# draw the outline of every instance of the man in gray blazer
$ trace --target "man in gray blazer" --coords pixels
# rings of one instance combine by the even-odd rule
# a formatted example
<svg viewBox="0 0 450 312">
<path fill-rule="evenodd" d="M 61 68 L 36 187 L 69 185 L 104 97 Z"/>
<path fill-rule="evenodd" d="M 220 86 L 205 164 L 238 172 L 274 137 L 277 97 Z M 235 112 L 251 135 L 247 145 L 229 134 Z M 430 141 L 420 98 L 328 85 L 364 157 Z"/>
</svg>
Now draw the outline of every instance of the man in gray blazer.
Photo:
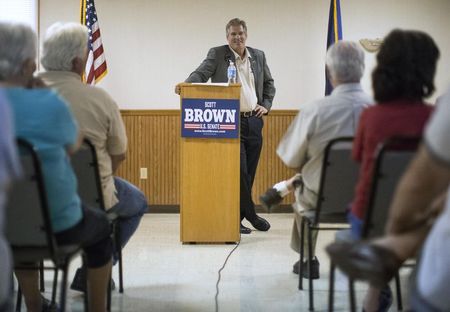
<svg viewBox="0 0 450 312">
<path fill-rule="evenodd" d="M 226 37 L 229 44 L 210 49 L 206 58 L 195 71 L 191 73 L 185 82 L 207 82 L 210 78 L 213 82 L 228 82 L 227 69 L 231 61 L 236 64 L 237 74 L 237 80 L 241 85 L 241 92 L 240 109 L 241 113 L 240 124 L 241 137 L 240 158 L 240 207 L 241 221 L 245 218 L 258 230 L 267 231 L 271 225 L 264 219 L 258 216 L 255 211 L 255 206 L 251 195 L 251 191 L 254 180 L 262 146 L 262 135 L 263 121 L 262 116 L 269 113 L 275 93 L 274 81 L 267 65 L 264 51 L 246 47 L 247 29 L 246 22 L 235 17 L 226 24 Z M 240 231 L 244 234 L 250 234 L 251 230 L 241 224 Z M 174 91 L 179 94 L 180 90 L 178 85 Z"/>
</svg>

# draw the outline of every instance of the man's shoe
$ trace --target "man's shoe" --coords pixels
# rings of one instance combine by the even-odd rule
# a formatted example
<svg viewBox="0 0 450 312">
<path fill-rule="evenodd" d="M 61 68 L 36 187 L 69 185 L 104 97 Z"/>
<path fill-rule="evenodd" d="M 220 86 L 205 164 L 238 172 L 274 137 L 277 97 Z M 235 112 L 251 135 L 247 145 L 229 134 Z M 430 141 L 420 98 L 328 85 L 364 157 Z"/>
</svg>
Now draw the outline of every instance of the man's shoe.
<svg viewBox="0 0 450 312">
<path fill-rule="evenodd" d="M 393 300 L 392 292 L 388 284 L 383 289 L 381 289 L 379 299 L 378 311 L 382 312 L 386 312 L 390 310 L 388 309 L 392 306 Z"/>
<path fill-rule="evenodd" d="M 75 276 L 70 286 L 70 289 L 81 292 L 85 293 L 87 284 L 86 278 L 87 278 L 86 274 L 86 270 L 82 267 L 82 268 L 77 269 Z M 111 277 L 111 290 L 115 290 L 116 286 L 114 281 Z"/>
<path fill-rule="evenodd" d="M 264 208 L 270 211 L 272 207 L 276 206 L 281 203 L 283 199 L 280 195 L 277 190 L 273 188 L 269 188 L 266 192 L 259 197 L 261 203 Z"/>
<path fill-rule="evenodd" d="M 75 275 L 73 280 L 70 286 L 70 289 L 81 292 L 86 292 L 87 273 L 85 268 L 83 266 L 82 268 L 78 268 Z"/>
<path fill-rule="evenodd" d="M 111 277 L 111 289 L 113 292 L 116 288 L 116 286 L 114 281 Z"/>
<path fill-rule="evenodd" d="M 312 266 L 312 279 L 319 279 L 320 275 L 319 270 L 320 272 L 320 265 L 316 257 L 314 257 L 311 264 Z M 306 279 L 310 278 L 309 277 L 308 264 L 306 260 L 304 263 L 303 261 L 303 268 L 302 277 Z M 300 270 L 300 261 L 298 261 L 294 264 L 293 269 L 293 273 L 298 274 L 299 274 Z"/>
<path fill-rule="evenodd" d="M 299 274 L 300 268 L 300 260 L 298 260 L 293 266 L 293 273 L 295 274 Z"/>
<path fill-rule="evenodd" d="M 41 295 L 41 303 L 42 301 L 41 307 L 41 311 L 44 312 L 56 312 L 61 311 L 56 303 L 52 304 L 50 300 Z"/>
<path fill-rule="evenodd" d="M 258 216 L 256 216 L 256 218 L 252 220 L 249 220 L 249 221 L 255 229 L 259 230 L 260 231 L 267 231 L 270 229 L 270 225 L 268 221 Z"/>
<path fill-rule="evenodd" d="M 251 229 L 242 225 L 241 223 L 240 225 L 240 233 L 243 234 L 249 234 L 251 233 Z"/>
</svg>

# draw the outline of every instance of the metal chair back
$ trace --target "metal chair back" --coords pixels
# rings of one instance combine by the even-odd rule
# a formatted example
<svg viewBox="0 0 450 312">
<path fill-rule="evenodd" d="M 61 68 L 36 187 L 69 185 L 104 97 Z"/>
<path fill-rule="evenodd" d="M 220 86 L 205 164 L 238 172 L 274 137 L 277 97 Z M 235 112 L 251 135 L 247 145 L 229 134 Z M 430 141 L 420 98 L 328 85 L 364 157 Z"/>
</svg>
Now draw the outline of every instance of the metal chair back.
<svg viewBox="0 0 450 312">
<path fill-rule="evenodd" d="M 398 183 L 401 177 L 407 168 L 417 149 L 419 138 L 405 138 L 407 137 L 392 138 L 378 146 L 376 154 L 376 162 L 373 171 L 371 190 L 362 231 L 362 238 L 375 238 L 383 235 L 388 217 L 390 205 Z"/>
<path fill-rule="evenodd" d="M 82 202 L 88 206 L 94 208 L 98 208 L 105 210 L 104 200 L 100 174 L 98 164 L 96 151 L 94 146 L 88 139 L 84 139 L 83 143 L 79 150 L 71 157 L 71 162 L 78 181 L 78 193 Z"/>
<path fill-rule="evenodd" d="M 351 156 L 353 139 L 352 137 L 343 137 L 331 140 L 325 148 L 318 195 L 318 199 L 316 207 L 316 212 L 315 223 L 347 223 L 346 215 L 349 204 L 353 198 L 355 185 L 358 178 L 359 168 L 359 164 L 353 161 Z"/>
<path fill-rule="evenodd" d="M 61 311 L 65 312 L 66 304 L 68 265 L 74 255 L 80 251 L 80 245 L 73 245 L 57 246 L 51 222 L 46 190 L 39 156 L 35 148 L 30 142 L 19 138 L 17 142 L 20 154 L 23 174 L 22 178 L 14 184 L 8 198 L 6 213 L 6 236 L 12 248 L 15 269 L 40 269 L 42 274 L 44 269 L 50 269 L 54 271 L 54 280 L 52 290 L 52 306 L 55 302 L 58 274 L 58 270 L 62 270 L 63 274 L 61 283 L 60 300 Z M 20 311 L 22 294 L 19 286 L 16 311 Z M 43 260 L 52 260 L 54 266 L 50 267 L 43 266 Z M 36 267 L 33 263 L 42 263 Z"/>
<path fill-rule="evenodd" d="M 8 197 L 6 209 L 6 236 L 13 250 L 17 248 L 27 247 L 48 249 L 48 254 L 53 255 L 56 249 L 56 245 L 53 234 L 49 211 L 47 198 L 41 166 L 38 154 L 32 144 L 23 139 L 17 139 L 23 173 L 22 177 L 14 183 Z"/>
</svg>

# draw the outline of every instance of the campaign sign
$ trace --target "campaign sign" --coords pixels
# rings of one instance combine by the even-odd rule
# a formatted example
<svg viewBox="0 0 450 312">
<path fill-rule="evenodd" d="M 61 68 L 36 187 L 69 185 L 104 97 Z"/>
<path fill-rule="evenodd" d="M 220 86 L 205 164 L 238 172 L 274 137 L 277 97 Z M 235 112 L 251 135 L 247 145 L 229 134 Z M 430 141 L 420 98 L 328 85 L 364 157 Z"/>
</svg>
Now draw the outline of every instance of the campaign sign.
<svg viewBox="0 0 450 312">
<path fill-rule="evenodd" d="M 239 138 L 239 120 L 240 122 L 239 100 L 233 99 L 182 99 L 182 108 L 181 121 L 182 137 L 188 137 L 207 138 L 211 137 L 218 138 Z"/>
</svg>

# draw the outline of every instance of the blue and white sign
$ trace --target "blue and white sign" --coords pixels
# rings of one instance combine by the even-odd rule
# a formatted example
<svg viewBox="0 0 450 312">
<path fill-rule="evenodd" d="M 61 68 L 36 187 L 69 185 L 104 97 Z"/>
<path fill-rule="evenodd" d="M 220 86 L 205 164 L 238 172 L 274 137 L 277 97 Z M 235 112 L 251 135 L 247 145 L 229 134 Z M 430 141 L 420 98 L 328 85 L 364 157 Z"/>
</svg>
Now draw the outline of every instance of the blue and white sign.
<svg viewBox="0 0 450 312">
<path fill-rule="evenodd" d="M 239 100 L 233 99 L 182 99 L 182 108 L 181 121 L 182 137 L 189 137 L 206 138 L 210 137 L 219 138 L 239 138 L 239 125 L 240 117 L 239 106 Z"/>
</svg>

